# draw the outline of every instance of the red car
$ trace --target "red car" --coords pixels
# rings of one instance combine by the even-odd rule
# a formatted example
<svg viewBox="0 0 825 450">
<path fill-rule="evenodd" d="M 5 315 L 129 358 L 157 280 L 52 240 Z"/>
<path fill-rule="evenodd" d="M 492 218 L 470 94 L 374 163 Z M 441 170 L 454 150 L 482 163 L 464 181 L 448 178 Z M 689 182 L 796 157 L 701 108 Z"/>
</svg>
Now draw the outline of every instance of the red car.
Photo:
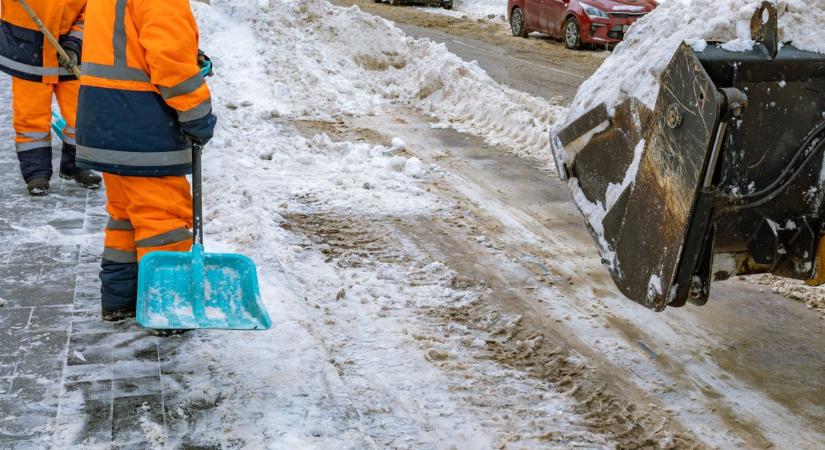
<svg viewBox="0 0 825 450">
<path fill-rule="evenodd" d="M 535 31 L 561 38 L 566 46 L 571 49 L 579 49 L 583 44 L 608 45 L 621 42 L 627 29 L 637 20 L 659 5 L 653 0 L 508 0 L 508 14 L 511 27 L 514 36 L 526 37 L 530 32 Z"/>
</svg>

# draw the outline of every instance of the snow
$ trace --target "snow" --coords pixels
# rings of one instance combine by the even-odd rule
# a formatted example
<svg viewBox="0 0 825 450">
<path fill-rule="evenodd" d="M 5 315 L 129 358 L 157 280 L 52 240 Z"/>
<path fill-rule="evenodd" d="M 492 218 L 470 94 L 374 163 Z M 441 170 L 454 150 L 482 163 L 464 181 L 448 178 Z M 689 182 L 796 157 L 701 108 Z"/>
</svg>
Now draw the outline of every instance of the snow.
<svg viewBox="0 0 825 450">
<path fill-rule="evenodd" d="M 772 292 L 803 303 L 809 308 L 818 312 L 825 318 L 825 290 L 820 286 L 809 286 L 804 281 L 779 277 L 769 274 L 763 274 L 746 277 L 747 280 L 762 285 L 767 286 Z"/>
<path fill-rule="evenodd" d="M 560 125 L 570 123 L 582 114 L 601 103 L 605 103 L 610 111 L 629 97 L 636 97 L 653 110 L 659 87 L 658 79 L 680 44 L 685 41 L 697 51 L 703 51 L 708 42 L 722 42 L 723 48 L 732 51 L 743 51 L 751 49 L 753 44 L 750 34 L 750 19 L 762 0 L 671 0 L 662 4 L 651 13 L 643 17 L 630 28 L 624 40 L 593 76 L 581 85 L 568 113 Z M 825 31 L 820 25 L 825 22 L 825 0 L 791 0 L 777 2 L 779 13 L 779 28 L 781 39 L 800 49 L 825 53 Z"/>
<path fill-rule="evenodd" d="M 648 299 L 653 299 L 662 294 L 663 291 L 661 278 L 657 275 L 653 274 L 650 278 L 647 290 Z"/>
<path fill-rule="evenodd" d="M 409 154 L 404 139 L 388 137 L 383 143 L 335 134 L 335 123 L 344 116 L 378 117 L 385 108 L 406 108 L 432 116 L 439 126 L 454 128 L 527 155 L 546 151 L 548 131 L 563 108 L 498 84 L 474 63 L 467 63 L 432 41 L 411 39 L 387 21 L 352 8 L 338 8 L 323 0 L 213 0 L 211 5 L 192 2 L 200 26 L 201 46 L 214 61 L 216 75 L 208 80 L 219 125 L 204 154 L 204 204 L 206 251 L 246 254 L 257 263 L 262 298 L 274 322 L 271 330 L 251 333 L 195 331 L 161 341 L 173 350 L 164 357 L 162 381 L 166 409 L 181 419 L 159 424 L 155 412 L 141 407 L 136 420 L 149 444 L 163 449 L 181 446 L 184 438 L 215 446 L 257 448 L 498 447 L 515 440 L 527 446 L 546 445 L 545 437 L 534 435 L 536 417 L 551 417 L 556 437 L 604 445 L 603 439 L 588 430 L 574 403 L 546 382 L 458 350 L 469 339 L 479 350 L 488 336 L 432 323 L 423 310 L 478 301 L 478 292 L 453 287 L 454 273 L 441 263 L 411 257 L 400 263 L 384 262 L 380 255 L 362 255 L 362 249 L 384 250 L 377 224 L 387 217 L 432 217 L 452 207 L 424 186 L 436 168 Z M 96 229 L 75 237 L 46 226 L 25 231 L 27 242 L 60 242 L 99 250 L 102 234 Z M 84 435 L 83 418 L 63 414 L 53 428 L 55 447 Z M 115 334 L 117 354 L 128 353 L 139 343 L 158 345 L 153 337 L 134 329 Z M 89 383 L 108 379 L 107 374 L 93 363 L 65 368 Z M 79 410 L 84 401 L 80 393 L 62 392 L 61 411 Z M 68 355 L 80 362 L 93 361 L 86 349 Z M 333 260 L 327 254 L 342 247 L 353 252 Z M 518 414 L 511 414 L 513 395 L 523 404 Z M 209 308 L 206 314 L 217 319 L 224 312 Z M 0 111 L 5 123 L 10 123 L 10 111 Z M 8 78 L 1 78 L 3 91 L 8 91 Z M 179 305 L 187 316 L 192 306 Z M 92 212 L 106 216 L 101 205 Z M 300 123 L 318 131 L 305 132 Z"/>
<path fill-rule="evenodd" d="M 80 352 L 76 350 L 73 351 L 73 356 L 79 360 L 83 362 L 86 362 L 86 359 L 84 355 Z"/>
<path fill-rule="evenodd" d="M 425 170 L 422 162 L 416 157 L 410 157 L 405 163 L 403 171 L 406 176 L 414 178 L 418 178 L 423 174 Z"/>
<path fill-rule="evenodd" d="M 391 141 L 390 146 L 391 144 L 391 150 L 395 151 L 400 150 L 404 150 L 407 146 L 406 142 L 402 139 L 397 137 L 394 137 Z"/>
<path fill-rule="evenodd" d="M 467 17 L 475 19 L 490 20 L 505 20 L 507 12 L 507 0 L 454 0 L 452 11 L 439 8 L 419 8 L 428 12 L 456 17 Z"/>
<path fill-rule="evenodd" d="M 612 444 L 590 429 L 590 418 L 577 415 L 575 402 L 546 380 L 481 357 L 489 343 L 512 331 L 522 318 L 496 310 L 478 319 L 491 326 L 486 330 L 432 317 L 435 312 L 484 303 L 483 290 L 463 287 L 451 267 L 415 253 L 404 243 L 381 225 L 398 217 L 426 222 L 455 206 L 429 190 L 439 168 L 411 155 L 411 148 L 421 144 L 390 135 L 375 140 L 338 132 L 336 126 L 343 116 L 379 117 L 386 108 L 407 107 L 430 115 L 442 126 L 473 134 L 527 156 L 546 154 L 548 129 L 565 111 L 558 106 L 499 85 L 474 64 L 464 62 L 433 42 L 410 39 L 389 23 L 353 8 L 337 8 L 322 0 L 212 0 L 212 6 L 194 2 L 204 48 L 216 64 L 216 74 L 209 82 L 219 123 L 215 139 L 207 146 L 204 160 L 206 249 L 211 252 L 244 253 L 258 265 L 263 300 L 273 320 L 273 329 L 255 333 L 197 331 L 152 345 L 172 349 L 163 360 L 163 383 L 169 422 L 159 423 L 145 404 L 136 418 L 148 443 L 161 449 L 184 446 L 183 437 L 216 447 L 275 448 L 570 448 L 610 448 Z M 590 319 L 572 318 L 593 345 L 642 378 L 657 374 L 654 361 L 631 365 L 634 348 L 626 348 L 607 326 L 594 327 Z M 606 205 L 590 205 L 591 226 L 598 228 L 604 215 L 633 179 L 633 168 L 622 182 L 609 186 Z M 70 238 L 46 228 L 33 230 L 27 239 L 99 243 L 101 233 Z M 545 292 L 549 310 L 561 318 L 571 310 L 568 302 L 589 303 L 586 294 L 569 299 Z M 56 428 L 57 437 L 83 434 L 82 424 L 71 418 Z M 663 329 L 660 340 L 682 345 L 677 331 L 701 329 L 694 321 L 686 321 L 685 330 Z M 645 323 L 656 323 L 652 313 L 620 305 L 624 318 L 641 317 Z M 497 200 L 477 190 L 466 195 L 479 205 L 493 205 Z M 583 255 L 560 251 L 562 263 L 581 268 Z M 127 351 L 141 333 L 128 331 L 117 351 Z M 80 393 L 67 393 L 62 405 L 70 410 L 81 402 Z M 518 216 L 503 231 L 528 234 Z M 542 242 L 558 251 L 572 248 L 531 236 L 530 243 Z M 102 375 L 90 370 L 83 381 L 102 380 Z M 537 422 L 553 424 L 551 431 L 537 429 Z M 661 281 L 652 279 L 651 288 L 661 290 Z M 631 167 L 638 167 L 641 144 Z M 224 314 L 219 310 L 207 310 L 210 317 Z M 485 244 L 496 239 L 480 233 Z M 590 361 L 570 357 L 583 365 Z"/>
<path fill-rule="evenodd" d="M 261 113 L 273 117 L 308 117 L 328 119 L 338 114 L 375 115 L 390 101 L 409 105 L 437 119 L 439 125 L 482 137 L 489 143 L 511 147 L 518 154 L 547 156 L 549 130 L 566 108 L 496 83 L 476 63 L 466 62 L 448 51 L 444 45 L 408 37 L 390 22 L 364 13 L 355 7 L 341 9 L 319 0 L 301 2 L 272 2 L 272 7 L 261 8 L 256 21 L 260 30 L 260 37 L 273 47 L 290 50 L 290 58 L 279 58 L 279 64 L 267 67 L 267 74 L 275 82 L 256 88 L 238 83 L 246 98 L 232 99 L 235 105 L 247 99 L 260 109 L 260 92 L 272 92 L 272 98 Z M 228 46 L 236 48 L 249 43 L 233 40 Z M 366 35 L 382 36 L 382 39 L 362 39 Z"/>
<path fill-rule="evenodd" d="M 629 12 L 637 12 L 642 11 L 645 9 L 643 6 L 631 5 L 617 5 L 613 6 L 612 11 Z"/>
<path fill-rule="evenodd" d="M 634 156 L 632 161 L 625 174 L 621 184 L 610 183 L 605 194 L 606 204 L 606 209 L 609 211 L 615 204 L 624 191 L 627 189 L 636 178 L 639 168 L 646 143 L 645 138 L 639 141 L 634 149 Z"/>
</svg>

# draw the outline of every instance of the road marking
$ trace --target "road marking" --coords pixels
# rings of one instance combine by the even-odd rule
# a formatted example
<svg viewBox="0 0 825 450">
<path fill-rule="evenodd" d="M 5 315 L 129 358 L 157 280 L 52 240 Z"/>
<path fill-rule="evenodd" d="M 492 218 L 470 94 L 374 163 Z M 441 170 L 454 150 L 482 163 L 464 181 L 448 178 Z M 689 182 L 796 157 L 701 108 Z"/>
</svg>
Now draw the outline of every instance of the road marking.
<svg viewBox="0 0 825 450">
<path fill-rule="evenodd" d="M 454 39 L 450 39 L 451 42 L 471 48 L 484 53 L 497 57 L 504 57 L 522 63 L 528 64 L 562 74 L 582 80 L 586 78 L 581 75 L 565 71 L 551 66 L 517 58 L 515 58 L 507 54 L 494 52 L 465 42 Z"/>
</svg>

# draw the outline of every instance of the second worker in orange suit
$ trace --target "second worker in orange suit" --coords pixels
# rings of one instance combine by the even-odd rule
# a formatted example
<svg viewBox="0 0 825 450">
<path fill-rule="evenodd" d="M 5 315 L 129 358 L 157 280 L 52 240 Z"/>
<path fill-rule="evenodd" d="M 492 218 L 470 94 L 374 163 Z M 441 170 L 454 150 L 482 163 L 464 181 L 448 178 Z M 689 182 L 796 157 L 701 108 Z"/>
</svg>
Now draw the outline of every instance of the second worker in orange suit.
<svg viewBox="0 0 825 450">
<path fill-rule="evenodd" d="M 52 175 L 51 119 L 52 97 L 56 97 L 61 112 L 67 124 L 63 130 L 64 140 L 60 165 L 60 177 L 68 179 L 73 179 L 85 187 L 96 188 L 100 187 L 101 177 L 87 169 L 79 169 L 75 163 L 75 127 L 80 83 L 65 67 L 61 67 L 58 61 L 57 50 L 45 39 L 44 35 L 17 0 L 0 0 L 0 70 L 12 76 L 13 119 L 16 136 L 16 150 L 22 175 L 31 195 L 47 195 Z M 85 0 L 28 0 L 29 5 L 70 56 L 75 64 L 80 62 L 83 44 Z"/>
</svg>

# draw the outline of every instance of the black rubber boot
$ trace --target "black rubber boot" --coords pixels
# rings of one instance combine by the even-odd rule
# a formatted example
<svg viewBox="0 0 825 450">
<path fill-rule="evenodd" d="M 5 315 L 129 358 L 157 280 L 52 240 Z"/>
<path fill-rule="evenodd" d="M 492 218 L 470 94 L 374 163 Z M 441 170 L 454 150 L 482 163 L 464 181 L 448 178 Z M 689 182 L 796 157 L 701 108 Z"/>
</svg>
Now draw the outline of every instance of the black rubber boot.
<svg viewBox="0 0 825 450">
<path fill-rule="evenodd" d="M 136 313 L 134 309 L 116 310 L 110 310 L 102 309 L 102 318 L 104 321 L 115 322 L 123 321 L 124 320 L 135 317 Z"/>
<path fill-rule="evenodd" d="M 83 187 L 90 189 L 96 189 L 100 188 L 102 182 L 102 178 L 92 171 L 78 168 L 76 164 L 76 146 L 71 144 L 63 143 L 62 150 L 59 176 L 64 179 L 69 180 L 74 180 Z"/>
<path fill-rule="evenodd" d="M 129 318 L 135 317 L 138 274 L 138 263 L 118 263 L 102 258 L 101 263 L 101 270 L 100 274 L 101 284 L 101 308 L 103 320 L 108 321 L 119 321 Z"/>
<path fill-rule="evenodd" d="M 27 184 L 27 188 L 30 195 L 37 197 L 42 196 L 46 196 L 49 192 L 50 186 L 49 179 L 39 178 L 31 180 Z"/>
<path fill-rule="evenodd" d="M 91 170 L 79 169 L 73 172 L 65 172 L 61 170 L 59 176 L 64 179 L 69 180 L 73 180 L 85 188 L 90 189 L 99 189 L 102 182 L 102 178 Z"/>
</svg>

